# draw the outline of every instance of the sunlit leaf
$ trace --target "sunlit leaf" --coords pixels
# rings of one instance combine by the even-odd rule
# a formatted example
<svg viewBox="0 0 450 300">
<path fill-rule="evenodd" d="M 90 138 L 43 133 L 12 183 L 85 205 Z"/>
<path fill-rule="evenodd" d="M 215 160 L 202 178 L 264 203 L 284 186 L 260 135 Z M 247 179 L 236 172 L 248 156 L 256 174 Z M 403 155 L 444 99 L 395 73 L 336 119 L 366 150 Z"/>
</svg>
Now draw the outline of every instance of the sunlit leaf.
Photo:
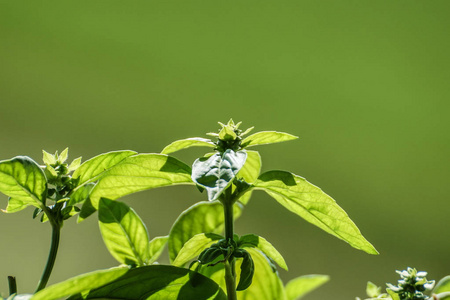
<svg viewBox="0 0 450 300">
<path fill-rule="evenodd" d="M 93 289 L 100 287 L 124 275 L 129 271 L 129 267 L 118 267 L 104 270 L 100 270 L 84 274 L 71 278 L 67 280 L 50 286 L 33 295 L 32 300 L 56 300 L 80 293 L 86 292 Z"/>
<path fill-rule="evenodd" d="M 170 261 L 173 262 L 184 244 L 190 239 L 197 234 L 208 232 L 219 234 L 223 231 L 224 225 L 224 213 L 222 204 L 219 201 L 207 202 L 206 201 L 197 203 L 190 207 L 181 214 L 175 222 L 170 231 L 168 245 Z M 234 217 L 235 219 L 239 217 L 242 211 L 242 205 L 234 204 Z"/>
<path fill-rule="evenodd" d="M 84 202 L 89 196 L 89 195 L 91 191 L 95 185 L 94 183 L 87 183 L 76 190 L 70 197 L 69 202 L 68 200 L 68 205 L 73 205 Z"/>
<path fill-rule="evenodd" d="M 276 143 L 293 140 L 298 138 L 299 137 L 286 133 L 282 132 L 270 131 L 261 131 L 263 132 L 258 132 L 251 135 L 244 139 L 241 144 L 241 147 L 249 147 L 259 145 Z"/>
<path fill-rule="evenodd" d="M 294 279 L 288 282 L 285 287 L 286 294 L 287 300 L 296 300 L 301 298 L 319 287 L 328 281 L 329 281 L 329 276 L 325 275 L 306 275 Z"/>
<path fill-rule="evenodd" d="M 402 300 L 399 295 L 399 294 L 395 292 L 388 288 L 386 290 L 391 298 L 393 299 L 391 300 Z"/>
<path fill-rule="evenodd" d="M 24 156 L 17 156 L 17 157 L 7 160 L 0 161 L 0 192 L 1 192 L 15 200 L 16 202 L 21 201 L 23 205 L 28 204 L 40 208 L 44 208 L 44 203 L 47 192 L 47 184 L 45 176 L 42 170 L 37 163 L 28 157 Z"/>
<path fill-rule="evenodd" d="M 27 203 L 20 200 L 18 200 L 14 198 L 9 198 L 8 200 L 8 204 L 5 210 L 2 209 L 3 212 L 8 213 L 14 213 L 22 210 L 31 205 L 30 203 Z"/>
<path fill-rule="evenodd" d="M 149 259 L 148 264 L 151 264 L 157 260 L 160 256 L 161 255 L 164 248 L 168 241 L 169 237 L 167 236 L 160 236 L 162 237 L 157 237 L 153 239 L 149 242 Z"/>
<path fill-rule="evenodd" d="M 55 159 L 54 155 L 53 155 L 49 153 L 44 150 L 42 150 L 43 154 L 43 160 L 46 165 L 52 165 L 56 164 L 56 159 Z"/>
<path fill-rule="evenodd" d="M 260 174 L 262 164 L 260 155 L 258 151 L 247 150 L 247 157 L 246 161 L 244 165 L 236 176 L 238 179 L 243 178 L 247 183 L 251 184 L 255 182 Z M 246 205 L 250 199 L 252 194 L 252 189 L 243 195 L 238 201 Z"/>
<path fill-rule="evenodd" d="M 224 238 L 219 235 L 211 233 L 200 233 L 191 238 L 190 240 L 185 243 L 179 252 L 172 265 L 181 267 L 191 260 L 198 257 L 202 251 L 218 241 L 219 240 Z"/>
<path fill-rule="evenodd" d="M 367 284 L 366 288 L 366 292 L 367 296 L 371 298 L 375 298 L 379 296 L 381 293 L 381 287 L 379 287 L 373 283 L 369 281 Z"/>
<path fill-rule="evenodd" d="M 81 164 L 82 157 L 77 157 L 79 158 L 74 159 L 68 167 L 68 171 L 73 171 L 77 169 Z"/>
<path fill-rule="evenodd" d="M 168 154 L 184 149 L 196 146 L 201 146 L 213 148 L 215 147 L 215 145 L 212 141 L 208 139 L 201 138 L 195 137 L 197 138 L 189 138 L 175 141 L 170 144 L 164 148 L 161 152 L 161 154 Z"/>
<path fill-rule="evenodd" d="M 68 153 L 69 149 L 67 148 L 65 148 L 61 153 L 58 158 L 58 162 L 62 164 L 63 163 L 67 160 L 68 156 Z"/>
<path fill-rule="evenodd" d="M 133 151 L 114 151 L 99 155 L 90 159 L 86 161 L 77 168 L 73 174 L 72 178 L 78 178 L 79 180 L 78 184 L 81 185 L 89 181 L 94 181 L 98 179 L 101 174 L 120 162 L 127 157 L 128 157 L 137 153 Z"/>
<path fill-rule="evenodd" d="M 226 295 L 215 282 L 205 277 L 200 274 L 196 274 L 196 284 L 194 287 L 189 280 L 189 275 L 195 272 L 185 269 L 172 266 L 158 265 L 152 265 L 129 270 L 125 275 L 103 286 L 81 295 L 70 297 L 69 300 L 96 299 L 145 300 L 161 300 L 166 299 L 189 300 L 227 300 Z"/>
<path fill-rule="evenodd" d="M 433 293 L 437 294 L 445 292 L 450 292 L 450 275 L 441 279 L 436 285 L 433 291 Z"/>
<path fill-rule="evenodd" d="M 216 200 L 231 183 L 244 164 L 247 156 L 246 151 L 241 151 L 235 152 L 228 148 L 224 153 L 216 153 L 208 158 L 201 158 L 196 160 L 193 165 L 192 172 L 192 180 L 207 190 L 208 200 L 212 201 Z"/>
<path fill-rule="evenodd" d="M 224 141 L 232 141 L 236 139 L 237 137 L 237 136 L 233 129 L 234 125 L 229 123 L 230 124 L 226 125 L 220 130 L 219 135 L 219 139 L 223 140 Z"/>
<path fill-rule="evenodd" d="M 281 254 L 276 250 L 274 246 L 262 237 L 252 234 L 241 236 L 238 244 L 244 247 L 253 247 L 257 248 L 281 267 L 286 270 L 288 269 L 285 261 Z"/>
<path fill-rule="evenodd" d="M 94 208 L 98 208 L 98 202 L 102 197 L 114 200 L 126 195 L 145 190 L 160 187 L 177 184 L 193 184 L 190 176 L 191 170 L 189 166 L 174 158 L 166 155 L 158 154 L 140 154 L 128 157 L 105 172 L 90 194 L 91 203 Z"/>
<path fill-rule="evenodd" d="M 109 251 L 114 258 L 121 263 L 129 265 L 134 265 L 141 266 L 149 260 L 149 242 L 148 233 L 146 228 L 142 221 L 132 208 L 123 203 L 102 198 L 99 205 L 99 224 L 101 233 L 104 241 Z"/>
<path fill-rule="evenodd" d="M 370 254 L 379 254 L 376 250 L 362 235 L 357 227 L 351 220 L 346 213 L 331 197 L 326 194 L 319 188 L 313 185 L 301 177 L 285 171 L 270 171 L 261 175 L 254 184 L 254 187 L 265 191 L 287 209 L 327 232 L 345 241 L 355 248 L 362 250 Z"/>
</svg>

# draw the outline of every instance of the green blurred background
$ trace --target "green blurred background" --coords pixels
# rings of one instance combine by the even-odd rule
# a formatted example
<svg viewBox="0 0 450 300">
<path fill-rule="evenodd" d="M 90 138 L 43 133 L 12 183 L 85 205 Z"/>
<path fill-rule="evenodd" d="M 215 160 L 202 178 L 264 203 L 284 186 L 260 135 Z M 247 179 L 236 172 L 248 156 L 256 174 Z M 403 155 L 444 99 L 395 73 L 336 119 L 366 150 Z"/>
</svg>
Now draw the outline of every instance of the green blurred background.
<svg viewBox="0 0 450 300">
<path fill-rule="evenodd" d="M 257 233 L 272 242 L 284 256 L 290 268 L 290 272 L 280 271 L 284 281 L 303 274 L 329 274 L 333 280 L 307 299 L 353 299 L 364 294 L 366 280 L 380 284 L 398 280 L 394 270 L 411 266 L 429 272 L 429 278 L 437 279 L 450 274 L 449 184 L 450 174 L 449 104 L 450 56 L 450 1 L 249 1 L 241 2 L 193 1 L 0 1 L 0 160 L 25 154 L 41 162 L 41 148 L 51 152 L 69 147 L 71 159 L 81 156 L 85 159 L 110 150 L 130 149 L 142 152 L 157 152 L 174 140 L 218 130 L 217 121 L 243 121 L 243 127 L 255 126 L 256 130 L 280 130 L 301 136 L 297 141 L 260 147 L 264 170 L 285 169 L 305 177 L 334 197 L 381 253 L 378 257 L 368 255 L 323 232 L 287 211 L 263 193 L 257 192 L 236 225 L 239 234 Z M 17 275 L 20 292 L 33 292 L 46 260 L 50 237 L 50 226 L 31 219 L 32 208 L 18 214 L 0 215 L 1 249 L 0 290 L 7 294 L 7 275 Z M 60 252 L 50 284 L 80 273 L 117 265 L 102 243 L 95 216 L 80 224 L 71 219 L 64 227 Z M 123 199 L 141 214 L 152 237 L 167 234 L 178 214 L 194 203 L 207 198 L 191 187 L 173 187 L 143 192 Z M 195 148 L 175 155 L 189 164 L 204 151 Z M 1 195 L 1 207 L 6 207 L 6 197 Z"/>
</svg>

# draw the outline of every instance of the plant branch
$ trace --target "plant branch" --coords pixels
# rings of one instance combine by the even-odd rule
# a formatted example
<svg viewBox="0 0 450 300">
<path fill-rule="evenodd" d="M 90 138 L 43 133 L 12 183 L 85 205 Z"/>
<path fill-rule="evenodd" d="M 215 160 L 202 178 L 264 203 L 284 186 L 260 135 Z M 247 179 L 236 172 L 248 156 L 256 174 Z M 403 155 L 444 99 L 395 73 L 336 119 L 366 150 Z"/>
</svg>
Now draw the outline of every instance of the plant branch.
<svg viewBox="0 0 450 300">
<path fill-rule="evenodd" d="M 10 295 L 18 293 L 17 292 L 17 287 L 16 278 L 13 276 L 8 276 L 8 280 Z"/>
<path fill-rule="evenodd" d="M 40 280 L 37 288 L 35 292 L 37 292 L 45 288 L 47 284 L 53 268 L 56 258 L 59 245 L 60 237 L 60 233 L 61 227 L 59 223 L 55 221 L 51 214 L 48 214 L 49 218 L 52 228 L 52 233 L 51 244 L 49 254 L 46 265 Z"/>
</svg>

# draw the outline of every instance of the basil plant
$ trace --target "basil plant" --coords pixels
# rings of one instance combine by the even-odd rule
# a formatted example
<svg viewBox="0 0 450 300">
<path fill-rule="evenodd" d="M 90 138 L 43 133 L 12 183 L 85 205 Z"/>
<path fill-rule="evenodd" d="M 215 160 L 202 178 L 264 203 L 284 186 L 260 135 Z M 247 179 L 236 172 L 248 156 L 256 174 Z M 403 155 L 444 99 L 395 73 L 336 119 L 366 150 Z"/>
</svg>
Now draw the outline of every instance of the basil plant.
<svg viewBox="0 0 450 300">
<path fill-rule="evenodd" d="M 8 276 L 10 289 L 8 299 L 50 300 L 55 299 L 209 299 L 292 300 L 301 298 L 329 280 L 327 275 L 303 275 L 284 284 L 278 275 L 277 268 L 288 269 L 287 264 L 275 247 L 263 237 L 251 233 L 239 236 L 234 231 L 234 221 L 240 217 L 255 191 L 263 191 L 288 210 L 353 247 L 371 254 L 379 254 L 363 236 L 344 210 L 326 193 L 300 176 L 286 171 L 269 171 L 261 174 L 261 156 L 254 148 L 261 145 L 296 140 L 296 136 L 284 132 L 264 131 L 250 134 L 253 128 L 243 130 L 231 120 L 226 124 L 219 123 L 221 127 L 216 133 L 209 133 L 210 138 L 195 137 L 175 141 L 158 153 L 139 153 L 127 150 L 104 153 L 83 162 L 79 158 L 68 164 L 68 149 L 52 154 L 45 152 L 42 166 L 24 155 L 0 162 L 0 191 L 9 197 L 5 213 L 18 212 L 30 206 L 34 207 L 33 217 L 51 225 L 52 237 L 48 259 L 36 289 L 33 294 L 20 294 L 14 276 Z M 79 222 L 94 215 L 98 217 L 99 228 L 107 249 L 118 262 L 118 266 L 90 272 L 47 287 L 57 253 L 63 225 L 67 219 L 77 216 Z M 199 199 L 203 199 L 180 214 L 167 235 L 150 238 L 146 226 L 136 212 L 125 203 L 118 201 L 121 197 L 145 190 L 172 185 L 190 185 L 202 192 Z M 191 147 L 204 147 L 209 150 L 190 166 L 172 156 L 174 152 Z M 170 266 L 156 263 L 167 244 Z"/>
</svg>

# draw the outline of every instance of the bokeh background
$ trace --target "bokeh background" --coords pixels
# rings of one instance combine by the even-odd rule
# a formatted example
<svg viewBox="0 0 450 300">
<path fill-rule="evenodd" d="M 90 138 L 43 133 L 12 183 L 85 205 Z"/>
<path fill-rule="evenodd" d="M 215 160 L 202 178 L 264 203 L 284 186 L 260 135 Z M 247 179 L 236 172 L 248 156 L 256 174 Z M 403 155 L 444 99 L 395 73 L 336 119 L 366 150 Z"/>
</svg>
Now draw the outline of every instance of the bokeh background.
<svg viewBox="0 0 450 300">
<path fill-rule="evenodd" d="M 173 140 L 196 136 L 219 129 L 216 121 L 243 121 L 243 127 L 255 126 L 256 130 L 277 130 L 296 134 L 301 138 L 293 142 L 262 146 L 263 170 L 284 169 L 305 177 L 337 200 L 382 255 L 372 256 L 354 249 L 290 213 L 262 192 L 257 192 L 236 225 L 239 234 L 255 233 L 265 237 L 277 247 L 287 261 L 291 271 L 279 270 L 284 281 L 304 274 L 329 274 L 332 280 L 307 298 L 345 300 L 364 295 L 366 282 L 370 280 L 380 285 L 398 280 L 394 270 L 411 266 L 429 272 L 429 278 L 437 279 L 450 274 L 449 252 L 450 174 L 450 103 L 450 3 L 446 1 L 256 1 L 234 2 L 204 1 L 0 1 L 0 160 L 26 154 L 40 162 L 43 149 L 52 152 L 70 147 L 70 158 L 82 157 L 86 159 L 111 150 L 130 149 L 141 152 L 158 152 Z M 7 294 L 7 275 L 17 275 L 19 292 L 33 292 L 46 260 L 50 237 L 50 226 L 31 219 L 32 208 L 20 213 L 0 216 L 0 290 Z M 64 226 L 59 256 L 50 283 L 54 283 L 84 272 L 117 265 L 102 243 L 95 216 L 80 224 L 71 219 Z M 166 235 L 178 214 L 191 205 L 206 198 L 193 187 L 171 187 L 144 192 L 122 199 L 135 208 L 147 225 L 151 236 Z M 174 155 L 190 164 L 204 150 L 192 149 Z M 6 196 L 0 195 L 1 207 L 6 207 Z"/>
</svg>

